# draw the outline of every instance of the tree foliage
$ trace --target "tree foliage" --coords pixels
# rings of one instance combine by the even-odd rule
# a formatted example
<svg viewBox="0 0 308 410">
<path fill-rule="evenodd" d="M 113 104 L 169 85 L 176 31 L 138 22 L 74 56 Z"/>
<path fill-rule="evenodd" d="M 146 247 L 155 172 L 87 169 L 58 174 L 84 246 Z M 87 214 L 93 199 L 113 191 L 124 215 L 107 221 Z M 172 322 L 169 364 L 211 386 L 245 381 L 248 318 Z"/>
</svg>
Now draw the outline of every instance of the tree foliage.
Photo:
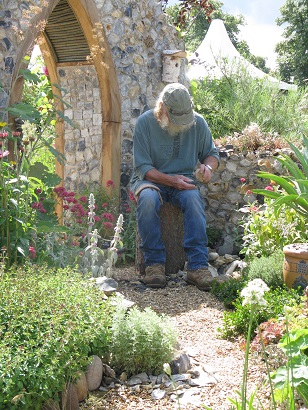
<svg viewBox="0 0 308 410">
<path fill-rule="evenodd" d="M 280 9 L 281 17 L 276 20 L 276 21 L 279 26 L 286 24 L 283 33 L 284 40 L 277 44 L 275 50 L 278 55 L 278 65 L 280 74 L 283 80 L 289 81 L 292 76 L 294 77 L 294 81 L 300 85 L 304 84 L 308 77 L 308 4 L 307 0 L 286 0 L 286 3 Z"/>
</svg>

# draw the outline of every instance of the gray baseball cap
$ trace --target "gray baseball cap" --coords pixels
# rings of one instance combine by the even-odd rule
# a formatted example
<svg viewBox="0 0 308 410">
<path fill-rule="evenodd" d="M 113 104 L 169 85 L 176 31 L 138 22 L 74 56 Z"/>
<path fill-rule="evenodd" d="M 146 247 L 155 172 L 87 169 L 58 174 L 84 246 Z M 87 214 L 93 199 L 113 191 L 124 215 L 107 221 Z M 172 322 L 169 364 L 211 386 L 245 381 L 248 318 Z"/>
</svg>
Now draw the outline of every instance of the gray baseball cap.
<svg viewBox="0 0 308 410">
<path fill-rule="evenodd" d="M 187 125 L 193 122 L 194 118 L 193 105 L 190 94 L 185 86 L 179 83 L 173 83 L 167 85 L 164 89 L 162 93 L 162 100 L 166 106 L 168 110 L 168 112 L 171 122 L 177 125 Z"/>
</svg>

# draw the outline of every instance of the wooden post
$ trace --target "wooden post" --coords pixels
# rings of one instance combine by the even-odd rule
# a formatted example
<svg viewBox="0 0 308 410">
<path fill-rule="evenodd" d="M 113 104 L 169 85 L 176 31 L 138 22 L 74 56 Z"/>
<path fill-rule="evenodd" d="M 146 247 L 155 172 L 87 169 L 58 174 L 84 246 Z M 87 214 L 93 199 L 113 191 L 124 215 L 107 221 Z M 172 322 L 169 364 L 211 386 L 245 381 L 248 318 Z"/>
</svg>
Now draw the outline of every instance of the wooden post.
<svg viewBox="0 0 308 410">
<path fill-rule="evenodd" d="M 183 270 L 186 258 L 185 252 L 183 247 L 184 229 L 184 221 L 183 212 L 178 208 L 166 202 L 161 208 L 160 213 L 162 229 L 162 240 L 166 249 L 166 264 L 165 266 L 167 274 L 176 274 L 179 270 Z M 141 275 L 145 275 L 145 266 L 142 252 L 139 247 L 140 243 L 140 237 L 137 228 L 136 239 L 136 271 Z"/>
</svg>

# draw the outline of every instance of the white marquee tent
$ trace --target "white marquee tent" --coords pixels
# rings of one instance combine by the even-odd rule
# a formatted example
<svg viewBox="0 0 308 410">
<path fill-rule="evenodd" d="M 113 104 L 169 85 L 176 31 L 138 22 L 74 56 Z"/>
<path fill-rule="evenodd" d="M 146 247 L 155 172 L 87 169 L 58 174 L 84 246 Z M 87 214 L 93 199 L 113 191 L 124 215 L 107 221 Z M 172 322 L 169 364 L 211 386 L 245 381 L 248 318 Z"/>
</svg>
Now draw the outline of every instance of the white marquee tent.
<svg viewBox="0 0 308 410">
<path fill-rule="evenodd" d="M 296 85 L 286 83 L 266 74 L 261 70 L 257 68 L 246 60 L 236 49 L 230 40 L 223 21 L 219 19 L 215 19 L 211 23 L 203 41 L 194 53 L 189 57 L 189 67 L 187 71 L 187 76 L 189 80 L 197 79 L 202 79 L 206 77 L 213 78 L 221 78 L 225 72 L 229 74 L 238 70 L 240 66 L 249 73 L 253 78 L 266 78 L 270 82 L 278 84 L 279 88 L 286 90 L 297 89 Z"/>
</svg>

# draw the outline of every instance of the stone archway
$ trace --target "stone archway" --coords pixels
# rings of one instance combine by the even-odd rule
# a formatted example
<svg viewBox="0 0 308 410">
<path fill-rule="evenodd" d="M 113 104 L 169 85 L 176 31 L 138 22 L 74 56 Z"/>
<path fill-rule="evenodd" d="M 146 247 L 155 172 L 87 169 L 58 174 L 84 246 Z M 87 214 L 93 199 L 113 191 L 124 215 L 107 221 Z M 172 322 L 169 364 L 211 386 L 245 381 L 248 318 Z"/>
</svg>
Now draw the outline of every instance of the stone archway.
<svg viewBox="0 0 308 410">
<path fill-rule="evenodd" d="M 98 19 L 98 14 L 93 0 L 56 0 L 49 3 L 47 8 L 34 17 L 38 21 L 48 21 L 56 7 L 62 2 L 67 2 L 76 20 L 80 26 L 88 47 L 91 52 L 91 58 L 87 61 L 71 61 L 59 62 L 54 52 L 53 45 L 44 34 L 40 34 L 35 30 L 28 30 L 22 47 L 19 52 L 19 62 L 35 38 L 39 36 L 39 43 L 50 78 L 52 84 L 56 84 L 62 87 L 63 75 L 67 77 L 67 73 L 75 69 L 79 71 L 79 78 L 76 80 L 79 86 L 86 76 L 84 72 L 90 73 L 98 86 L 86 92 L 97 94 L 92 101 L 92 106 L 95 104 L 96 134 L 89 137 L 91 141 L 87 141 L 88 131 L 93 129 L 93 124 L 81 117 L 75 105 L 67 114 L 63 105 L 58 107 L 76 123 L 80 120 L 80 127 L 76 136 L 62 121 L 58 121 L 56 127 L 57 135 L 56 148 L 66 156 L 68 147 L 73 145 L 77 147 L 74 152 L 68 155 L 79 157 L 84 154 L 82 170 L 78 169 L 67 171 L 67 165 L 63 166 L 57 162 L 56 171 L 65 183 L 71 182 L 76 185 L 68 188 L 78 189 L 78 184 L 87 184 L 94 174 L 100 184 L 106 187 L 106 181 L 113 180 L 116 187 L 120 186 L 121 103 L 117 77 L 111 53 L 106 40 L 104 31 Z M 17 81 L 12 92 L 15 102 L 20 99 L 22 84 Z M 63 30 L 63 43 L 66 38 L 65 26 L 58 26 L 58 35 Z M 72 94 L 72 88 L 77 84 L 68 82 L 66 84 L 69 94 Z M 53 87 L 53 92 L 62 98 L 61 92 L 58 87 Z M 96 159 L 92 160 L 90 148 L 94 151 Z M 88 85 L 92 83 L 92 78 L 88 79 Z M 82 117 L 86 110 L 82 106 Z M 90 146 L 87 153 L 86 143 Z M 74 144 L 69 142 L 74 139 Z M 78 46 L 78 38 L 75 45 Z M 88 118 L 92 114 L 88 113 Z"/>
</svg>

